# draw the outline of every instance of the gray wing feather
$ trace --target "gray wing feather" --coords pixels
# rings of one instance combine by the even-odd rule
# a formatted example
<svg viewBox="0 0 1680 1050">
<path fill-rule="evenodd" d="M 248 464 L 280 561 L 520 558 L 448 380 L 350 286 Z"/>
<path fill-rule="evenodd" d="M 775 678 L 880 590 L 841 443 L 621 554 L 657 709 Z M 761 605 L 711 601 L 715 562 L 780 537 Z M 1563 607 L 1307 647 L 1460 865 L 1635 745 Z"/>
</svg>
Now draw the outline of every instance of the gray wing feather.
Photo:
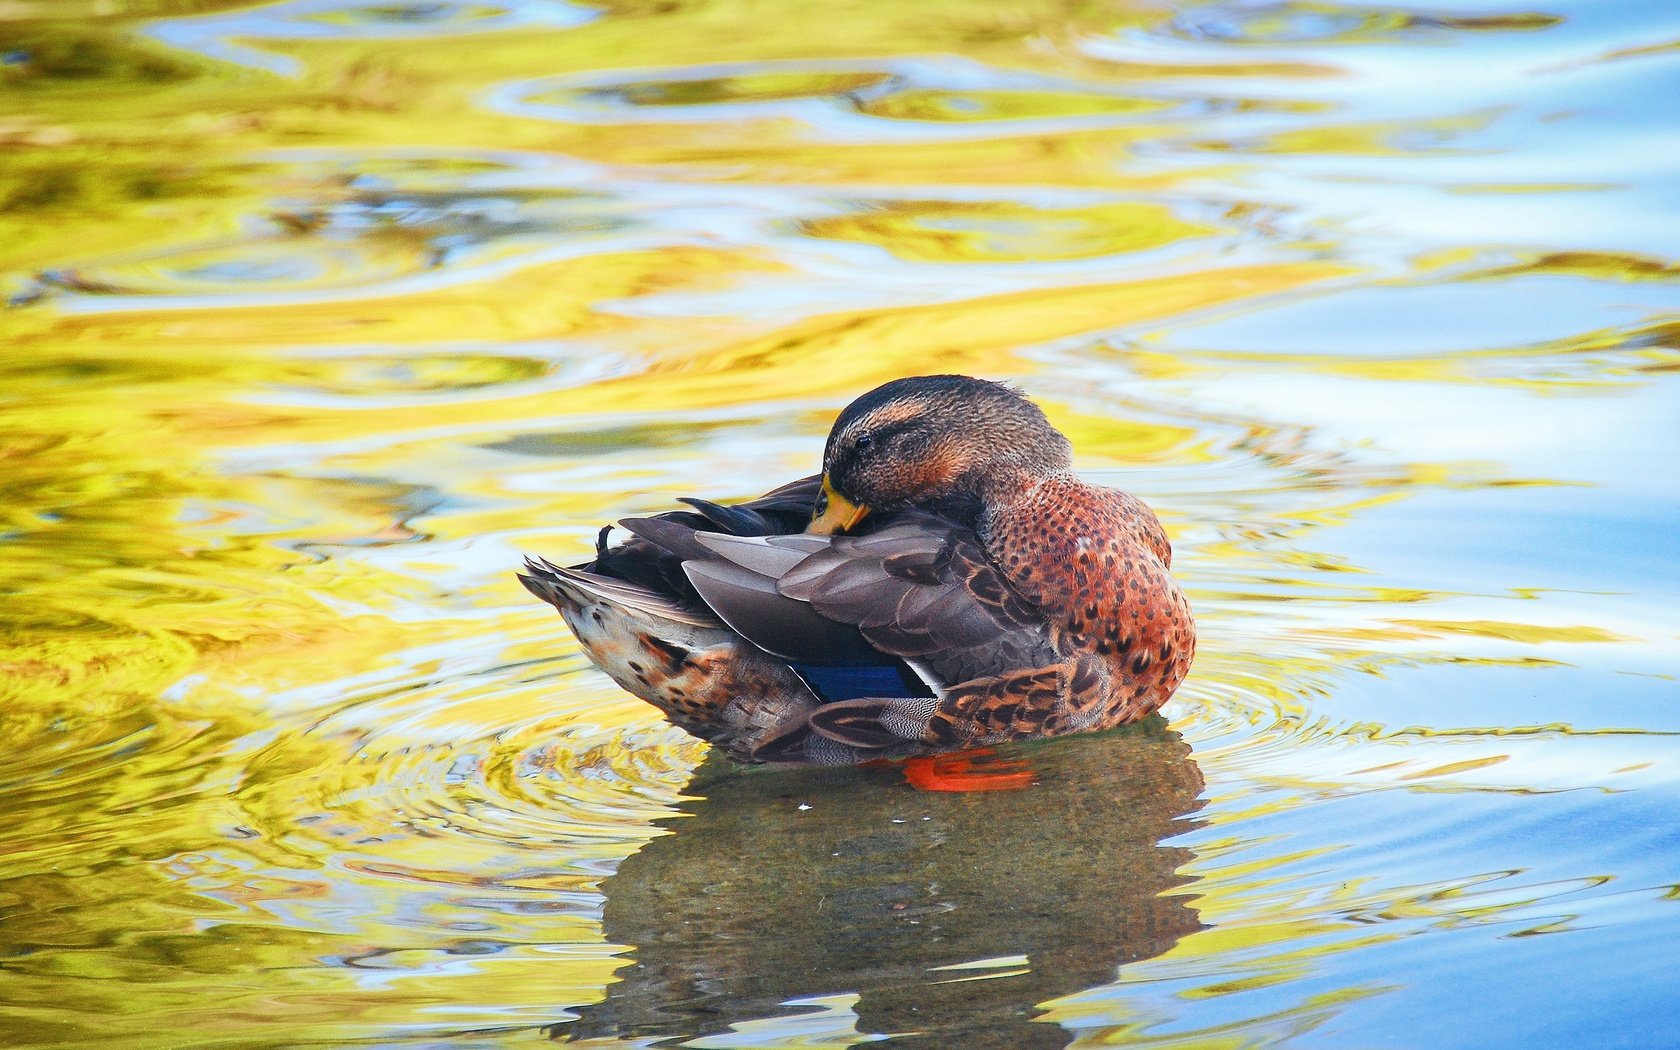
<svg viewBox="0 0 1680 1050">
<path fill-rule="evenodd" d="M 867 536 L 834 538 L 826 549 L 812 554 L 781 576 L 777 586 L 782 595 L 806 602 L 825 618 L 858 626 L 866 639 L 878 649 L 897 656 L 917 659 L 947 685 L 1059 660 L 1044 622 L 985 556 L 976 536 L 937 520 L 917 517 Z"/>
<path fill-rule="evenodd" d="M 823 617 L 808 604 L 785 597 L 776 591 L 775 580 L 732 562 L 716 560 L 683 562 L 683 569 L 708 606 L 734 630 L 764 650 L 782 658 L 807 663 L 826 665 L 881 661 L 881 655 L 867 643 L 854 626 Z"/>
<path fill-rule="evenodd" d="M 698 533 L 691 527 L 668 519 L 652 517 L 622 519 L 617 523 L 624 529 L 683 559 L 706 557 L 706 549 L 697 542 Z"/>
<path fill-rule="evenodd" d="M 796 567 L 808 556 L 807 552 L 771 543 L 760 537 L 741 537 L 724 534 L 697 532 L 692 535 L 698 545 L 738 566 L 773 580 L 778 579 Z"/>
</svg>

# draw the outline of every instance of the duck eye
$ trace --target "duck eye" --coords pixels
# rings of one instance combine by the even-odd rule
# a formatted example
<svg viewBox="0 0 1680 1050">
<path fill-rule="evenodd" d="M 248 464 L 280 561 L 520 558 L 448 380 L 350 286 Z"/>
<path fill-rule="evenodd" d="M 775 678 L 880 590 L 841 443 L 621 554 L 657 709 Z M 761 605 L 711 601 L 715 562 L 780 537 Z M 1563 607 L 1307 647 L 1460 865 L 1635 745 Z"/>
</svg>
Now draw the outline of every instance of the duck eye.
<svg viewBox="0 0 1680 1050">
<path fill-rule="evenodd" d="M 872 446 L 874 439 L 871 435 L 866 434 L 857 438 L 853 447 L 858 451 L 867 449 Z"/>
</svg>

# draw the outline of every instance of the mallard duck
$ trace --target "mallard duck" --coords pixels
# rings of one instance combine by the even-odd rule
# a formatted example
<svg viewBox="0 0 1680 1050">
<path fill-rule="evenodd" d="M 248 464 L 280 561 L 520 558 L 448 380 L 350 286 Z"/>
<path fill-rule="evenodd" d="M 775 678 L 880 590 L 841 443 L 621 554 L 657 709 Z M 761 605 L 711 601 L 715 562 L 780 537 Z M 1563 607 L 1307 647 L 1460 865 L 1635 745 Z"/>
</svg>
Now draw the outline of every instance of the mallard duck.
<svg viewBox="0 0 1680 1050">
<path fill-rule="evenodd" d="M 594 559 L 568 568 L 528 559 L 523 585 L 559 610 L 591 661 L 627 691 L 655 705 L 671 722 L 742 761 L 847 764 L 883 757 L 922 755 L 1103 728 L 1135 721 L 1159 709 L 1183 680 L 1193 657 L 1196 633 L 1187 600 L 1172 576 L 1169 540 L 1151 509 L 1128 493 L 1088 484 L 1071 473 L 1071 445 L 1033 402 L 1007 386 L 962 375 L 896 379 L 855 399 L 838 417 L 825 445 L 823 471 L 736 506 L 685 498 L 690 509 L 620 521 L 629 538 L 611 545 L 611 526 L 600 530 Z"/>
</svg>

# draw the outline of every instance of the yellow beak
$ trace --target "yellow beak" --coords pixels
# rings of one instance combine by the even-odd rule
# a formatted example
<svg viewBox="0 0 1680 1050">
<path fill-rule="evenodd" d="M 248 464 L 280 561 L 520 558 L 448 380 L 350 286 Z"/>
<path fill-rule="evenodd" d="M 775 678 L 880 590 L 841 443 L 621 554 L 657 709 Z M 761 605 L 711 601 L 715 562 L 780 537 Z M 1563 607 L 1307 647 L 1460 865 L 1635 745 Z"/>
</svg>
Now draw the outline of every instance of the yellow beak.
<svg viewBox="0 0 1680 1050">
<path fill-rule="evenodd" d="M 825 474 L 821 493 L 812 520 L 806 529 L 807 533 L 827 535 L 847 532 L 858 524 L 871 511 L 867 505 L 854 504 L 836 492 Z"/>
</svg>

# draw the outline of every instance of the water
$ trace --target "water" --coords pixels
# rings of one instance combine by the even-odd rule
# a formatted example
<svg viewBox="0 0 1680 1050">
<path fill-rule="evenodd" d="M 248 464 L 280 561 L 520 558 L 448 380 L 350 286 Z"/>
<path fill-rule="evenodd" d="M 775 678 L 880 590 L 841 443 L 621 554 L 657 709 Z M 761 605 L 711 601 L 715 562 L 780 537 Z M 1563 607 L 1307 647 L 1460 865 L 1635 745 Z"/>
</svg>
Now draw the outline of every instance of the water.
<svg viewBox="0 0 1680 1050">
<path fill-rule="evenodd" d="M 9 1046 L 751 1046 L 944 1045 L 1653 1046 L 1679 1042 L 1680 730 L 1676 444 L 1680 437 L 1680 9 L 1656 0 L 1401 7 L 1306 2 L 1119 5 L 864 3 L 822 9 L 722 3 L 64 1 L 5 4 L 0 82 L 0 355 L 0 741 L 0 1032 Z M 510 574 L 523 552 L 578 556 L 603 520 L 664 507 L 681 493 L 743 498 L 811 470 L 834 412 L 875 382 L 936 369 L 1018 381 L 1073 439 L 1082 471 L 1148 498 L 1168 526 L 1203 632 L 1198 664 L 1161 725 L 1018 748 L 1040 786 L 979 796 L 917 793 L 894 770 L 740 772 L 608 684 Z"/>
</svg>

